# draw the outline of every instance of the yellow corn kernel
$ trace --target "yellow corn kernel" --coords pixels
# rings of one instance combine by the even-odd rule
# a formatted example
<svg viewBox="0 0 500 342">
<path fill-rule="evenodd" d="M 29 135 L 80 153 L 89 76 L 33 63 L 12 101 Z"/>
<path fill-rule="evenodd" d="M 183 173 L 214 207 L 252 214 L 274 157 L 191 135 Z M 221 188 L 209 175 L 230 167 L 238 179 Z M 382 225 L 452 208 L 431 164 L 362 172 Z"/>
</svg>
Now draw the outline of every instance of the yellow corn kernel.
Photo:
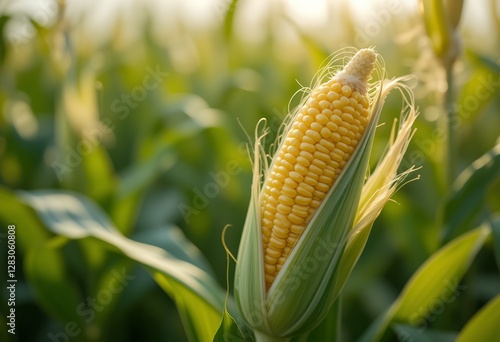
<svg viewBox="0 0 500 342">
<path fill-rule="evenodd" d="M 310 220 L 342 171 L 358 144 L 368 122 L 370 101 L 367 95 L 367 83 L 376 61 L 376 56 L 372 49 L 361 49 L 344 68 L 331 79 L 313 90 L 290 126 L 274 159 L 268 177 L 265 181 L 261 195 L 261 225 L 264 247 L 264 263 L 266 290 L 269 288 Z"/>
</svg>

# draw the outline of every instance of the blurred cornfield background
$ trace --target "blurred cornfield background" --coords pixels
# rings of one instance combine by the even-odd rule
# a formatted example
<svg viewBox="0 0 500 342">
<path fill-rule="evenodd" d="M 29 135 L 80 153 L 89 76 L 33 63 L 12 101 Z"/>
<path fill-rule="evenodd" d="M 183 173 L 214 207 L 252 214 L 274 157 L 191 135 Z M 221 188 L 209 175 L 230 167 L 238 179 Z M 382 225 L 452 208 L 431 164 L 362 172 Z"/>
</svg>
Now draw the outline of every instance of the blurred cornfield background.
<svg viewBox="0 0 500 342">
<path fill-rule="evenodd" d="M 60 190 L 70 191 L 98 205 L 117 229 L 127 237 L 179 254 L 187 253 L 215 276 L 222 288 L 226 287 L 226 255 L 220 239 L 224 225 L 232 225 L 225 236 L 228 248 L 236 254 L 250 196 L 251 166 L 246 147 L 259 119 L 266 117 L 273 136 L 290 108 L 300 100 L 292 95 L 309 83 L 327 56 L 344 46 L 373 47 L 384 57 L 389 77 L 413 74 L 412 86 L 420 112 L 415 135 L 402 166 L 418 165 L 420 179 L 403 186 L 375 223 L 369 242 L 343 293 L 342 333 L 346 341 L 355 340 L 391 305 L 415 270 L 442 245 L 500 211 L 499 151 L 490 153 L 493 165 L 465 191 L 451 199 L 457 188 L 447 174 L 443 102 L 447 87 L 445 70 L 435 55 L 417 0 L 343 1 L 231 1 L 227 0 L 183 1 L 4 1 L 0 2 L 0 229 L 1 251 L 0 340 L 5 341 L 182 341 L 188 339 L 174 302 L 143 267 L 93 238 L 71 238 L 46 225 L 24 199 L 30 193 L 40 196 Z M 456 176 L 500 142 L 500 2 L 496 0 L 465 1 L 457 31 L 460 53 L 453 70 L 456 120 Z M 500 279 L 492 241 L 487 242 L 460 283 L 459 295 L 426 319 L 426 328 L 457 332 L 483 305 L 500 293 Z M 16 336 L 9 335 L 6 323 L 8 291 L 3 281 L 8 258 L 4 250 L 8 224 L 16 224 Z M 383 152 L 393 119 L 399 117 L 402 101 L 392 94 L 384 108 L 373 151 L 373 161 Z M 104 291 L 112 281 L 121 283 L 120 290 L 102 300 Z M 94 309 L 87 299 L 99 298 Z"/>
</svg>

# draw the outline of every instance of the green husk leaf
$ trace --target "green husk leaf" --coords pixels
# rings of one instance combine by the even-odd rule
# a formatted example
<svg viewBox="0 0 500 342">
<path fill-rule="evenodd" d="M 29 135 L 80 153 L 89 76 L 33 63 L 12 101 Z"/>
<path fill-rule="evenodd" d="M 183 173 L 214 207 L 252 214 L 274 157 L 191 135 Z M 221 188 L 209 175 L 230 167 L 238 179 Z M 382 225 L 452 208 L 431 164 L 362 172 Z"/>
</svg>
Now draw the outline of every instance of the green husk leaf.
<svg viewBox="0 0 500 342">
<path fill-rule="evenodd" d="M 256 131 L 255 147 L 253 152 L 254 170 L 253 175 L 251 196 L 246 219 L 244 225 L 237 258 L 237 264 L 235 272 L 234 290 L 236 302 L 244 319 L 250 326 L 254 328 L 258 327 L 264 330 L 268 330 L 267 317 L 265 309 L 265 294 L 263 256 L 263 250 L 260 232 L 260 225 L 258 211 L 259 206 L 258 202 L 260 187 L 260 173 L 263 153 L 262 140 L 266 134 L 259 136 L 258 132 L 259 126 L 258 124 Z"/>
<path fill-rule="evenodd" d="M 372 223 L 366 227 L 358 230 L 350 237 L 348 241 L 340 262 L 338 274 L 334 289 L 335 292 L 340 292 L 352 271 L 360 256 L 365 246 L 371 231 Z"/>
<path fill-rule="evenodd" d="M 348 278 L 363 250 L 370 234 L 373 223 L 380 213 L 387 202 L 397 189 L 400 183 L 416 169 L 412 167 L 398 175 L 398 169 L 410 141 L 414 133 L 413 124 L 418 114 L 413 105 L 413 98 L 410 91 L 405 85 L 401 83 L 401 79 L 395 79 L 387 84 L 386 93 L 395 87 L 401 92 L 403 99 L 407 106 L 403 111 L 407 113 L 403 117 L 397 136 L 396 135 L 396 126 L 394 123 L 387 152 L 374 171 L 365 183 L 361 196 L 354 224 L 340 263 L 338 276 L 335 285 L 335 291 L 340 292 Z"/>
</svg>

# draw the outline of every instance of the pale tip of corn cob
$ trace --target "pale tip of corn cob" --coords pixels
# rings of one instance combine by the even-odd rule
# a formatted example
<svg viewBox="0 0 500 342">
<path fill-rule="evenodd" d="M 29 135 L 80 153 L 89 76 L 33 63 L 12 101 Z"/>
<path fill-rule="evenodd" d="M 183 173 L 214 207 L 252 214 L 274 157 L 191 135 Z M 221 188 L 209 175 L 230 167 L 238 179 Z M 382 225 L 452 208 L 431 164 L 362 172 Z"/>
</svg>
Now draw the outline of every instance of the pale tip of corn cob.
<svg viewBox="0 0 500 342">
<path fill-rule="evenodd" d="M 373 49 L 366 48 L 358 51 L 344 68 L 344 69 L 336 74 L 333 78 L 346 85 L 347 85 L 356 90 L 362 95 L 366 94 L 367 88 L 367 83 L 375 66 L 377 55 Z"/>
</svg>

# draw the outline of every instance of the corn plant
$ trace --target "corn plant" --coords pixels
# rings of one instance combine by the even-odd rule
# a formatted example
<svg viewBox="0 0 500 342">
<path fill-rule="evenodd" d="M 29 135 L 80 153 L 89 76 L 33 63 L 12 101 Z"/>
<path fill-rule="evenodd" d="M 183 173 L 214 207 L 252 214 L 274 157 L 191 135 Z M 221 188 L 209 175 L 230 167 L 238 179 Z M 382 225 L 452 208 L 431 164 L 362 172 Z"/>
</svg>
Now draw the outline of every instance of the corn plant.
<svg viewBox="0 0 500 342">
<path fill-rule="evenodd" d="M 237 261 L 235 284 L 236 300 L 245 320 L 254 330 L 259 340 L 286 339 L 308 332 L 324 319 L 336 300 L 366 241 L 356 237 L 366 235 L 374 220 L 408 171 L 398 176 L 397 169 L 412 134 L 411 126 L 417 115 L 410 100 L 398 137 L 393 137 L 387 153 L 371 176 L 365 181 L 369 152 L 378 119 L 388 92 L 399 84 L 399 80 L 380 80 L 371 95 L 372 99 L 368 96 L 368 81 L 376 62 L 376 53 L 368 48 L 357 52 L 341 71 L 326 73 L 334 76 L 316 85 L 287 123 L 281 141 L 269 167 L 259 137 L 255 146 L 253 190 Z M 325 255 L 318 256 L 321 249 L 325 250 Z M 344 58 L 345 52 L 338 55 Z"/>
</svg>

